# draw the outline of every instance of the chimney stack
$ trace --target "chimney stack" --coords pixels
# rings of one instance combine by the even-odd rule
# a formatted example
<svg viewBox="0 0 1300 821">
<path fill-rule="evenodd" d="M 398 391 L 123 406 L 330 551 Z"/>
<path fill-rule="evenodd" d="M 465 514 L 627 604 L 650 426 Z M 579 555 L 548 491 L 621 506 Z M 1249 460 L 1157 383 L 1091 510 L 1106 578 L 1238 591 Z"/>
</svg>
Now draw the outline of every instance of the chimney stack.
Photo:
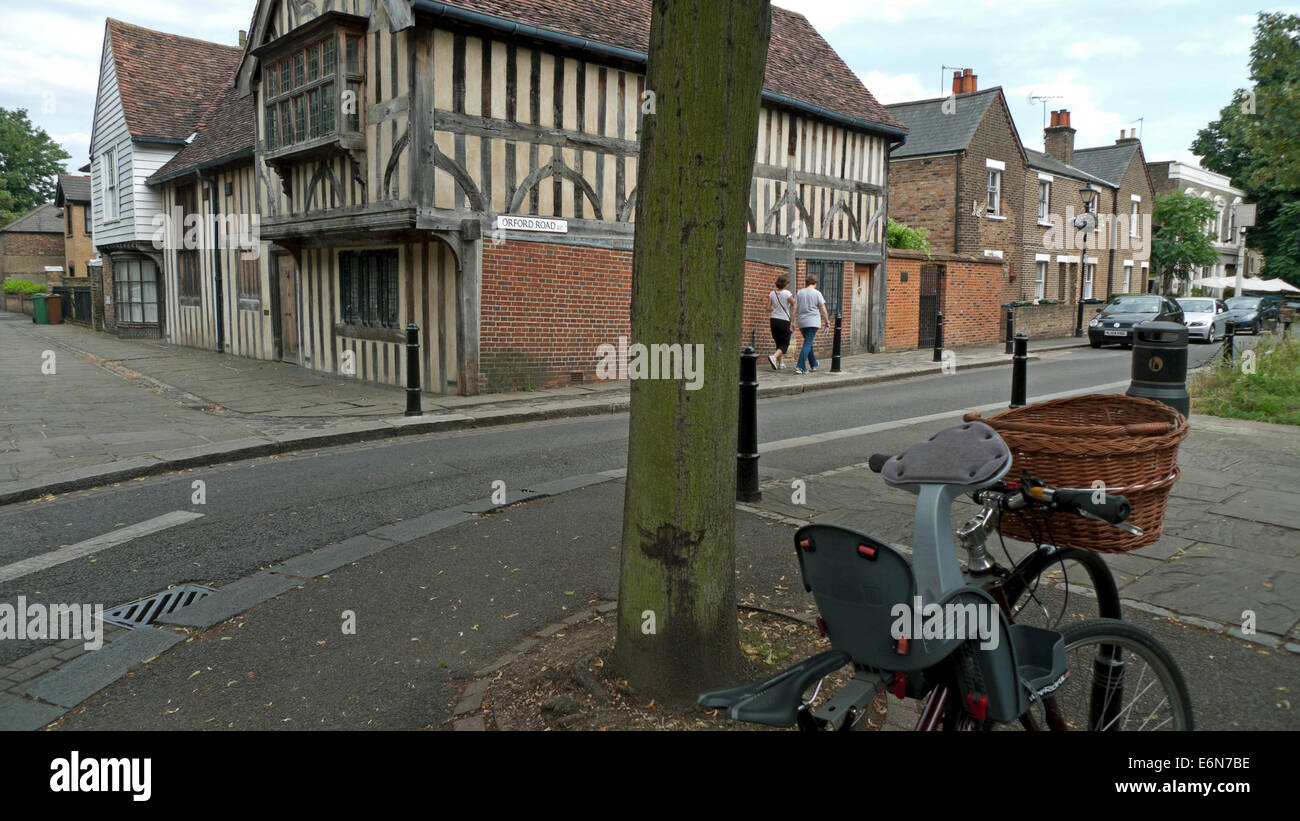
<svg viewBox="0 0 1300 821">
<path fill-rule="evenodd" d="M 954 71 L 953 77 L 952 90 L 953 95 L 963 94 L 976 92 L 978 88 L 977 84 L 978 76 L 973 74 L 972 69 L 966 68 L 960 72 Z"/>
<path fill-rule="evenodd" d="M 1117 145 L 1132 142 L 1137 142 L 1138 138 L 1136 136 L 1136 128 L 1127 130 L 1122 129 L 1120 137 L 1116 142 Z"/>
<path fill-rule="evenodd" d="M 240 48 L 244 48 L 246 44 L 247 38 L 247 32 L 244 30 L 240 30 L 238 34 L 238 43 Z"/>
<path fill-rule="evenodd" d="M 1070 113 L 1067 109 L 1052 112 L 1051 124 L 1045 131 L 1045 150 L 1048 155 L 1068 165 L 1073 161 L 1075 131 L 1070 124 Z"/>
</svg>

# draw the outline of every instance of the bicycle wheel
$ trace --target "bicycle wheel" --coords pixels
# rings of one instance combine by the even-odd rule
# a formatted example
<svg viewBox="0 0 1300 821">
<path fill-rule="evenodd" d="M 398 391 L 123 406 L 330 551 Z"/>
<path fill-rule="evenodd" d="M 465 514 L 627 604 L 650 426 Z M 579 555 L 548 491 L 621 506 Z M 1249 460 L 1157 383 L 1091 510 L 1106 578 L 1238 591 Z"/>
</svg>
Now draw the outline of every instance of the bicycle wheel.
<svg viewBox="0 0 1300 821">
<path fill-rule="evenodd" d="M 1095 619 L 1062 627 L 1069 678 L 1061 688 L 1030 710 L 1042 714 L 1046 726 L 1058 729 L 1120 731 L 1193 730 L 1193 718 L 1190 698 L 1185 680 L 1169 652 L 1144 630 L 1125 622 L 1112 619 Z"/>
<path fill-rule="evenodd" d="M 1121 618 L 1121 613 L 1116 583 L 1101 553 L 1065 548 L 1047 558 L 1037 553 L 1018 564 L 1011 576 L 1003 581 L 1002 589 L 1012 613 L 1013 622 L 1048 629 L 1059 629 L 1062 624 L 1097 618 Z"/>
</svg>

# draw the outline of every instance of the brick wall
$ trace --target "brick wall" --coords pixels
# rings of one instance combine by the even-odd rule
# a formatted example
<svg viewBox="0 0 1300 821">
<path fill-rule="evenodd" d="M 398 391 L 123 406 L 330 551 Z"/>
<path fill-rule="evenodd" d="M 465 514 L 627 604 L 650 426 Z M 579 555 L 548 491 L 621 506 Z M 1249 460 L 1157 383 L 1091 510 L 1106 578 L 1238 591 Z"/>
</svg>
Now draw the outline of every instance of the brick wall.
<svg viewBox="0 0 1300 821">
<path fill-rule="evenodd" d="M 915 349 L 918 345 L 921 265 L 935 264 L 943 266 L 941 310 L 945 318 L 943 347 L 948 348 L 995 343 L 1000 339 L 1002 265 L 997 260 L 989 261 L 961 255 L 935 254 L 929 259 L 922 252 L 890 251 L 888 266 L 885 348 L 889 350 Z"/>
<path fill-rule="evenodd" d="M 889 218 L 913 228 L 922 228 L 929 231 L 928 238 L 933 251 L 944 252 L 954 250 L 954 199 L 956 188 L 956 156 L 941 157 L 892 160 L 889 166 Z"/>
<path fill-rule="evenodd" d="M 972 137 L 961 166 L 961 199 L 957 210 L 959 222 L 956 253 L 980 259 L 991 259 L 998 263 L 1002 276 L 998 299 L 1007 300 L 1006 293 L 1014 287 L 1009 280 L 1020 252 L 1020 237 L 1025 202 L 1018 182 L 1026 168 L 1012 123 L 999 98 L 990 103 L 984 118 Z M 978 205 L 982 213 L 986 203 L 989 171 L 986 160 L 995 160 L 1004 164 L 1001 187 L 1000 220 L 991 215 L 975 216 L 974 209 Z M 985 257 L 985 250 L 1001 251 L 1003 259 Z M 931 246 L 935 250 L 949 250 Z"/>
<path fill-rule="evenodd" d="M 576 381 L 594 381 L 598 346 L 617 343 L 619 336 L 629 336 L 632 262 L 631 251 L 535 242 L 507 242 L 496 245 L 484 243 L 482 266 L 480 364 L 487 390 L 551 387 Z M 761 355 L 772 351 L 766 298 L 777 276 L 786 272 L 786 268 L 747 260 L 741 338 L 737 340 L 737 350 L 754 338 Z M 845 262 L 842 336 L 848 346 L 853 264 Z M 818 357 L 831 355 L 832 333 L 818 334 L 816 349 Z M 790 352 L 796 355 L 802 338 L 796 330 L 791 341 Z M 799 285 L 807 269 L 804 260 L 798 262 Z"/>
<path fill-rule="evenodd" d="M 1053 305 L 1021 306 L 1012 308 L 1016 333 L 1025 332 L 1030 338 L 1030 348 L 1033 348 L 1033 339 L 1065 336 L 1073 333 L 1077 319 L 1077 304 L 1057 304 Z M 1003 310 L 999 322 L 998 339 L 1005 339 L 1005 310 Z M 1097 306 L 1085 306 L 1085 323 L 1092 318 Z"/>
<path fill-rule="evenodd" d="M 65 266 L 63 235 L 56 233 L 15 232 L 0 233 L 0 279 L 22 279 L 40 283 L 46 282 L 45 266 Z"/>
</svg>

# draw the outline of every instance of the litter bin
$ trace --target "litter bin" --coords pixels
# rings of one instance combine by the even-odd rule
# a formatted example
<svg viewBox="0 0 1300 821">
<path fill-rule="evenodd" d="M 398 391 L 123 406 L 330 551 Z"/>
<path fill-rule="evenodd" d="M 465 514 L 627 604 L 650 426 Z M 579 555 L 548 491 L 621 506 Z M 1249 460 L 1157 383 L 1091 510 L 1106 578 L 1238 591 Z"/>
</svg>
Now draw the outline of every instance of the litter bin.
<svg viewBox="0 0 1300 821">
<path fill-rule="evenodd" d="M 48 320 L 49 324 L 59 324 L 63 321 L 62 310 L 62 295 L 58 294 L 47 294 L 46 300 Z"/>
<path fill-rule="evenodd" d="M 47 302 L 47 294 L 32 294 L 33 312 L 33 322 L 37 324 L 49 324 L 49 316 Z"/>
<path fill-rule="evenodd" d="M 1159 321 L 1148 321 L 1135 325 L 1132 357 L 1131 384 L 1125 395 L 1159 401 L 1173 408 L 1186 417 L 1190 411 L 1190 397 L 1186 389 L 1188 354 L 1188 329 L 1180 323 Z"/>
</svg>

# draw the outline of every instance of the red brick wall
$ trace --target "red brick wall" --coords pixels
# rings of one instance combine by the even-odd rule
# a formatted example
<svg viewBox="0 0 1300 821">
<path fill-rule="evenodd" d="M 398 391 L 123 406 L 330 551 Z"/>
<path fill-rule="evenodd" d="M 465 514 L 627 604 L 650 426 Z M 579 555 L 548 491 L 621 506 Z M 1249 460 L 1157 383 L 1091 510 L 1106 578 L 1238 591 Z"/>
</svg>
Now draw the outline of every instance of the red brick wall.
<svg viewBox="0 0 1300 821">
<path fill-rule="evenodd" d="M 60 233 L 15 232 L 0 234 L 0 279 L 21 279 L 42 283 L 46 282 L 45 266 L 64 266 L 64 236 Z"/>
<path fill-rule="evenodd" d="M 928 237 L 932 250 L 941 252 L 953 250 L 956 159 L 953 155 L 940 157 L 893 160 L 889 166 L 889 218 L 913 228 L 922 228 L 929 231 Z"/>
<path fill-rule="evenodd" d="M 888 268 L 885 350 L 916 349 L 919 337 L 920 272 L 922 264 L 938 264 L 944 267 L 941 309 L 945 316 L 944 347 L 949 348 L 994 343 L 1000 339 L 1002 265 L 998 262 L 942 255 L 927 260 L 923 255 L 901 256 L 890 253 Z M 907 282 L 901 281 L 906 272 Z"/>
<path fill-rule="evenodd" d="M 594 380 L 598 345 L 616 344 L 619 336 L 629 335 L 632 261 L 631 251 L 532 242 L 507 242 L 496 245 L 484 243 L 481 296 L 480 365 L 488 390 L 553 386 L 570 383 L 575 373 L 581 373 L 583 382 Z M 752 334 L 759 352 L 764 356 L 772 350 L 766 296 L 772 289 L 776 276 L 786 272 L 786 268 L 747 260 L 741 335 L 737 347 L 749 344 Z M 853 264 L 845 262 L 842 332 L 846 347 L 849 334 Z M 833 334 L 818 334 L 816 349 L 819 358 L 830 355 Z M 796 330 L 789 349 L 796 355 L 802 338 Z M 800 259 L 797 270 L 801 285 L 807 265 Z"/>
</svg>

